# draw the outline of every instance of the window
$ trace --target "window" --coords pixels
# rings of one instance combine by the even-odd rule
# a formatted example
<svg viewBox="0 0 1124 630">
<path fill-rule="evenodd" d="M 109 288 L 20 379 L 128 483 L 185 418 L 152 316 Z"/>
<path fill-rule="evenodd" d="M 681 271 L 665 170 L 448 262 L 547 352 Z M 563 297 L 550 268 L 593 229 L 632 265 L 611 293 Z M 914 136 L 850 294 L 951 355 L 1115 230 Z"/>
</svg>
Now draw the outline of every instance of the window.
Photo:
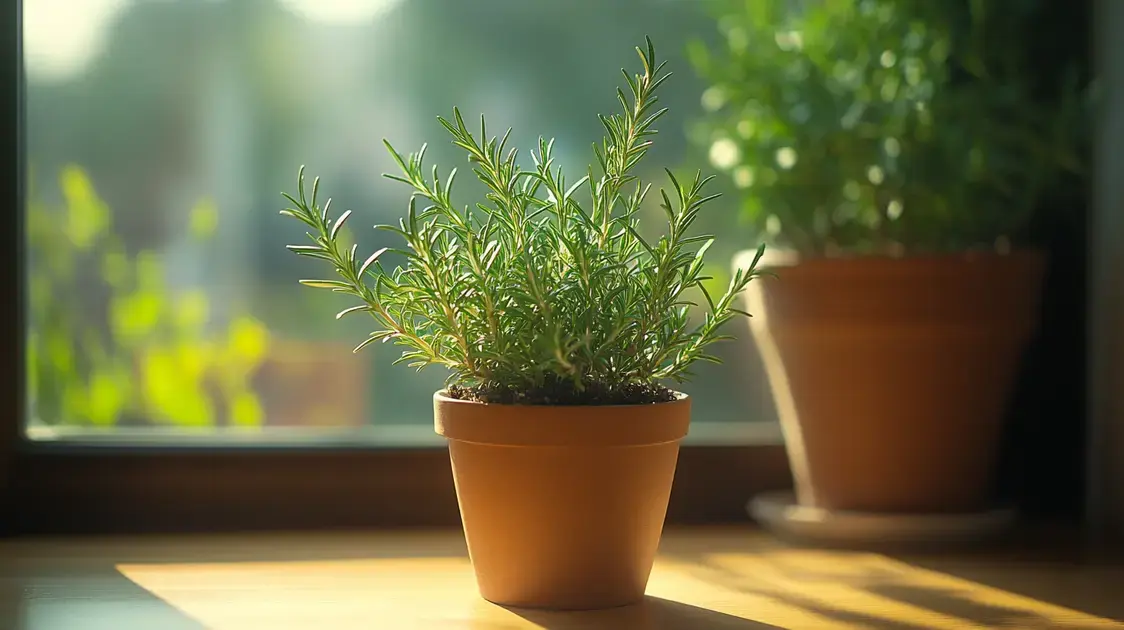
<svg viewBox="0 0 1124 630">
<path fill-rule="evenodd" d="M 368 322 L 332 319 L 347 304 L 295 282 L 316 271 L 283 248 L 302 234 L 276 213 L 303 163 L 334 198 L 333 206 L 355 208 L 354 237 L 365 248 L 383 245 L 365 225 L 395 221 L 405 207 L 406 191 L 378 175 L 393 168 L 380 139 L 412 150 L 428 140 L 432 159 L 445 168 L 465 165 L 435 120 L 456 105 L 469 116 L 483 111 L 493 126 L 512 126 L 515 146 L 530 147 L 538 133 L 556 137 L 556 153 L 571 170 L 586 164 L 600 129 L 596 114 L 614 106 L 615 64 L 632 64 L 631 47 L 650 34 L 677 74 L 660 99 L 670 109 L 648 167 L 702 165 L 686 143 L 685 127 L 700 111 L 701 86 L 683 55 L 686 39 L 715 31 L 699 4 L 688 0 L 620 0 L 614 3 L 408 0 L 88 0 L 23 0 L 21 56 L 22 106 L 19 216 L 8 220 L 20 238 L 18 286 L 8 293 L 26 304 L 18 330 L 18 412 L 10 416 L 17 439 L 10 485 L 17 530 L 124 529 L 391 524 L 456 522 L 456 509 L 446 455 L 432 428 L 431 396 L 445 376 L 390 365 L 398 350 L 387 344 L 352 353 Z M 719 347 L 724 366 L 703 366 L 687 391 L 695 396 L 694 424 L 682 457 L 671 519 L 738 519 L 753 491 L 788 482 L 772 401 L 747 334 L 742 339 Z M 735 250 L 752 245 L 733 212 L 714 204 L 704 229 L 724 234 L 712 260 L 728 261 Z"/>
</svg>

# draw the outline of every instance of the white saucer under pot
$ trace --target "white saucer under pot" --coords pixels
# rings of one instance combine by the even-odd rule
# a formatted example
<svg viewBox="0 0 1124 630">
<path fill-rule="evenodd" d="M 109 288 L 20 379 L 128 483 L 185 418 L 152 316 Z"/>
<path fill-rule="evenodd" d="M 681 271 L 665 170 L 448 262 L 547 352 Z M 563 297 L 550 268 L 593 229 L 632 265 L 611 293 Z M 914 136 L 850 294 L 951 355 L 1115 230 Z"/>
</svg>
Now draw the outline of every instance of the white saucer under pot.
<svg viewBox="0 0 1124 630">
<path fill-rule="evenodd" d="M 762 527 L 781 538 L 795 543 L 835 547 L 859 548 L 912 547 L 927 548 L 988 542 L 1008 531 L 1017 519 L 1017 511 L 1011 508 L 997 508 L 975 513 L 957 514 L 903 514 L 829 510 L 799 505 L 792 491 L 762 493 L 750 501 L 747 507 L 749 514 Z"/>
</svg>

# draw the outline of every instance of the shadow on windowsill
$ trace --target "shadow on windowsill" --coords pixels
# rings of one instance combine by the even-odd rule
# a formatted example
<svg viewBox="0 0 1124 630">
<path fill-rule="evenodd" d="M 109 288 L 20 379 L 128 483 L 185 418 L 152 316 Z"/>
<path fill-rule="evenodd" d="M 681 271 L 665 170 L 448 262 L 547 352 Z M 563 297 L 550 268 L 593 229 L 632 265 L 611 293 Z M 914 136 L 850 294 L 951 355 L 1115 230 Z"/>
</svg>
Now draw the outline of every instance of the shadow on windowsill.
<svg viewBox="0 0 1124 630">
<path fill-rule="evenodd" d="M 931 587 L 919 587 L 899 584 L 883 583 L 869 586 L 867 590 L 874 594 L 919 608 L 928 610 L 969 623 L 989 627 L 1003 627 L 1031 629 L 1044 628 L 1054 628 L 1062 630 L 1083 630 L 1104 627 L 1104 625 L 1072 624 L 1060 623 L 1028 610 L 976 601 L 953 592 Z"/>
<path fill-rule="evenodd" d="M 569 612 L 560 612 L 504 607 L 509 611 L 545 630 L 742 630 L 779 628 L 772 625 L 657 597 L 647 596 L 645 601 L 637 605 L 597 611 Z"/>
<path fill-rule="evenodd" d="M 152 628 L 163 630 L 206 630 L 207 626 L 193 616 L 130 580 L 115 569 L 113 565 L 96 562 L 82 563 L 81 569 L 76 571 L 72 566 L 48 566 L 37 568 L 33 577 L 22 579 L 14 579 L 15 572 L 0 561 L 0 573 L 4 573 L 6 579 L 0 581 L 0 626 L 6 630 L 31 630 L 112 628 L 116 630 L 146 630 Z M 38 597 L 28 594 L 38 590 L 51 595 Z"/>
<path fill-rule="evenodd" d="M 1118 594 L 1121 571 L 1117 568 L 1106 570 L 1102 579 L 1083 580 L 1080 587 L 1066 577 L 1079 571 L 1096 572 L 1097 567 L 1086 565 L 1081 566 L 1063 562 L 1052 563 L 1010 562 L 1001 565 L 903 557 L 900 560 L 919 570 L 936 572 L 968 584 L 977 585 L 1051 606 L 1058 607 L 1117 622 L 1119 628 L 1124 629 L 1124 607 Z M 956 591 L 883 581 L 870 584 L 866 587 L 869 592 L 900 602 L 933 610 L 942 614 L 989 626 L 1029 628 L 1067 628 L 1075 630 L 1094 626 L 1048 624 L 1038 615 L 1028 610 L 971 600 Z"/>
<path fill-rule="evenodd" d="M 867 553 L 835 556 L 819 555 L 816 551 L 778 549 L 776 554 L 765 552 L 729 566 L 695 555 L 688 560 L 691 575 L 714 585 L 777 602 L 795 613 L 808 613 L 836 623 L 886 630 L 924 630 L 935 615 L 982 627 L 1057 628 L 1064 630 L 1124 629 L 1120 619 L 1119 597 L 1110 596 L 1110 584 L 1118 584 L 1119 572 L 1104 575 L 1104 587 L 1088 588 L 1088 580 L 1082 581 L 1083 589 L 1065 579 L 1065 566 L 1044 566 L 1026 562 L 996 569 L 991 575 L 952 570 L 947 566 L 934 567 Z"/>
</svg>

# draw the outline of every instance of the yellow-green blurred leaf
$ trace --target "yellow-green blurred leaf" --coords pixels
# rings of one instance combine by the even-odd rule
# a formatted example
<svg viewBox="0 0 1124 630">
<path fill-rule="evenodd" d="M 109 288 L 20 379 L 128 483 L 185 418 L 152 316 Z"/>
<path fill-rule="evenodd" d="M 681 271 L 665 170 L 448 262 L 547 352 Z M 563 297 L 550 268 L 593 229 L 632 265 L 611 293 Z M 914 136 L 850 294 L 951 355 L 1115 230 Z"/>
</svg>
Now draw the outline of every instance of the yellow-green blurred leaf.
<svg viewBox="0 0 1124 630">
<path fill-rule="evenodd" d="M 197 290 L 190 290 L 179 295 L 175 303 L 174 317 L 175 325 L 182 330 L 190 330 L 199 328 L 205 324 L 209 317 L 209 300 L 204 292 Z"/>
<path fill-rule="evenodd" d="M 231 323 L 229 330 L 229 341 L 231 351 L 238 362 L 247 365 L 256 365 L 263 359 L 267 350 L 269 338 L 268 331 L 262 323 L 248 315 L 235 318 Z"/>
<path fill-rule="evenodd" d="M 145 401 L 148 413 L 157 421 L 171 423 L 177 426 L 190 427 L 211 426 L 214 421 L 213 410 L 209 399 L 204 395 L 200 383 L 187 378 L 185 373 L 174 354 L 163 348 L 151 348 L 142 357 L 142 375 Z"/>
<path fill-rule="evenodd" d="M 47 340 L 47 357 L 52 368 L 58 372 L 69 373 L 74 369 L 74 363 L 73 350 L 70 344 L 66 338 L 59 336 L 50 336 Z"/>
<path fill-rule="evenodd" d="M 206 427 L 214 425 L 214 413 L 211 401 L 201 390 L 192 388 L 178 391 L 173 402 L 165 405 L 158 411 L 158 418 L 168 421 L 179 427 Z"/>
<path fill-rule="evenodd" d="M 205 239 L 211 236 L 217 228 L 219 215 L 217 208 L 212 200 L 208 199 L 202 199 L 192 209 L 190 213 L 190 230 L 192 235 L 199 239 Z"/>
<path fill-rule="evenodd" d="M 67 204 L 66 232 L 72 244 L 82 250 L 90 249 L 97 237 L 108 229 L 110 224 L 109 210 L 97 195 L 92 184 L 87 175 L 81 168 L 72 165 L 64 168 L 60 176 L 60 187 Z"/>
<path fill-rule="evenodd" d="M 29 297 L 33 311 L 39 307 L 43 306 L 49 303 L 51 299 L 51 283 L 49 279 L 43 275 L 31 275 L 28 285 L 28 291 Z"/>
<path fill-rule="evenodd" d="M 39 335 L 32 331 L 28 336 L 26 343 L 25 356 L 27 380 L 26 382 L 29 394 L 35 396 L 39 388 L 39 378 L 40 346 Z"/>
<path fill-rule="evenodd" d="M 150 348 L 142 355 L 141 362 L 142 378 L 144 386 L 144 395 L 150 405 L 158 405 L 174 396 L 175 390 L 182 388 L 183 384 L 177 377 L 177 372 L 174 358 L 167 350 L 160 348 Z"/>
<path fill-rule="evenodd" d="M 87 416 L 91 423 L 97 426 L 110 426 L 114 425 L 127 400 L 126 383 L 124 383 L 111 372 L 97 372 L 92 376 L 89 388 L 87 404 Z"/>
<path fill-rule="evenodd" d="M 87 416 L 88 402 L 87 392 L 82 383 L 76 380 L 71 380 L 66 383 L 62 395 L 62 417 L 54 420 L 59 420 L 69 423 L 79 421 Z"/>
<path fill-rule="evenodd" d="M 110 319 L 114 336 L 119 340 L 126 342 L 136 342 L 144 339 L 153 332 L 159 320 L 162 303 L 160 294 L 152 292 L 139 292 L 131 295 L 119 297 L 112 300 L 110 304 Z"/>
<path fill-rule="evenodd" d="M 731 280 L 730 275 L 725 266 L 710 262 L 703 264 L 703 276 L 710 276 L 710 280 L 704 280 L 702 284 L 716 302 L 721 295 L 725 294 Z"/>
<path fill-rule="evenodd" d="M 256 396 L 249 392 L 242 391 L 236 394 L 230 403 L 229 408 L 230 421 L 234 426 L 243 427 L 261 427 L 264 419 L 264 412 Z"/>
<path fill-rule="evenodd" d="M 163 291 L 163 265 L 158 254 L 151 251 L 146 250 L 138 253 L 135 260 L 137 284 L 143 289 L 158 291 Z"/>
<path fill-rule="evenodd" d="M 183 378 L 192 382 L 198 382 L 202 380 L 209 364 L 209 349 L 206 345 L 192 341 L 176 344 L 176 361 L 183 374 Z"/>
<path fill-rule="evenodd" d="M 102 259 L 101 271 L 102 277 L 112 288 L 119 289 L 123 288 L 128 278 L 129 267 L 128 260 L 125 253 L 119 249 L 115 249 L 105 253 Z"/>
</svg>

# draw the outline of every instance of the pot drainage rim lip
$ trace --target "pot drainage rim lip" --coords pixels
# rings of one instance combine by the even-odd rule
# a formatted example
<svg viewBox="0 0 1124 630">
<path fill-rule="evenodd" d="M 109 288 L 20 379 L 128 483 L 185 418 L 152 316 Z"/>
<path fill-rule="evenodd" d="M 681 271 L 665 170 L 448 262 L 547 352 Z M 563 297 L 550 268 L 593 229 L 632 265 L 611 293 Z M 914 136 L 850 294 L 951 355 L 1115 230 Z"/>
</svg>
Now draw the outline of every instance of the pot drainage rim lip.
<svg viewBox="0 0 1124 630">
<path fill-rule="evenodd" d="M 1018 514 L 1014 507 L 1002 506 L 977 512 L 958 514 L 903 514 L 832 510 L 799 506 L 792 491 L 761 493 L 747 504 L 748 514 L 765 529 L 779 536 L 806 542 L 856 544 L 933 544 L 963 542 L 976 542 L 989 539 L 1008 530 L 1016 521 Z"/>
</svg>

